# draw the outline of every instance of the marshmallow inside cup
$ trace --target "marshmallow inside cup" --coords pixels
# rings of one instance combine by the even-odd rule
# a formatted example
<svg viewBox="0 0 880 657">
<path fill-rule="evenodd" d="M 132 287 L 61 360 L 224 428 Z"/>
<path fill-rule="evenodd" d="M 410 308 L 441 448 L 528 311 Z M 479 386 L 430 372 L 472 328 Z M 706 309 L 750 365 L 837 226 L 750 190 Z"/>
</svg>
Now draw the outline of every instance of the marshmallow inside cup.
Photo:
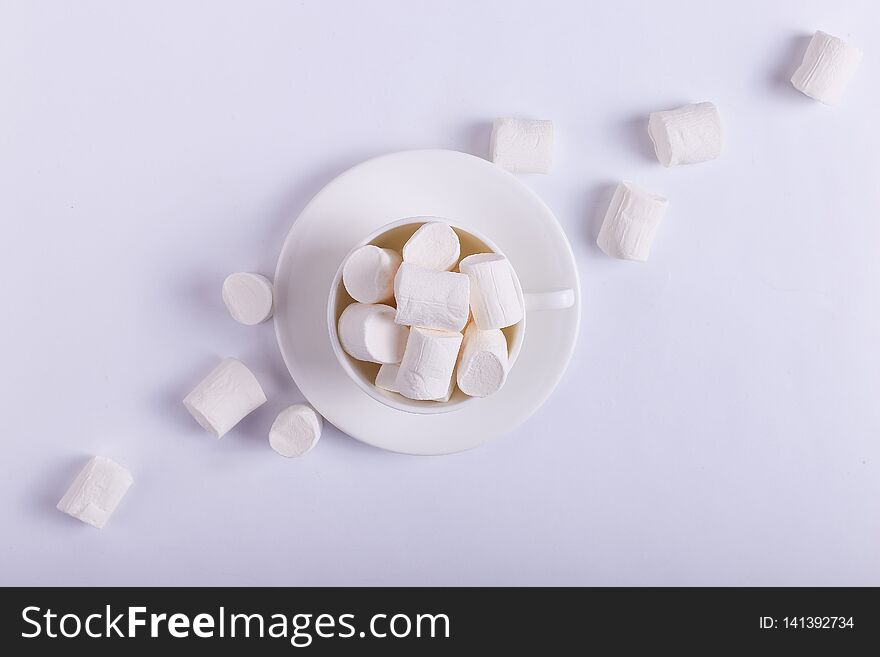
<svg viewBox="0 0 880 657">
<path fill-rule="evenodd" d="M 387 379 L 392 366 L 361 361 L 352 357 L 341 348 L 337 329 L 339 319 L 345 309 L 355 301 L 346 290 L 340 274 L 336 275 L 331 292 L 328 310 L 328 325 L 334 348 L 343 366 L 359 386 L 369 395 L 398 410 L 424 414 L 442 413 L 456 410 L 466 403 L 475 401 L 479 402 L 479 398 L 469 396 L 456 387 L 449 400 L 417 400 L 409 399 L 388 388 L 396 387 Z M 360 243 L 353 246 L 352 252 L 366 243 L 400 252 L 411 236 L 426 223 L 443 222 L 451 226 L 460 239 L 460 259 L 477 254 L 501 252 L 487 237 L 478 236 L 450 220 L 436 217 L 417 217 L 398 220 L 380 228 Z M 518 355 L 525 326 L 525 317 L 519 322 L 501 330 L 508 345 L 510 369 Z M 386 368 L 383 376 L 379 377 L 380 367 Z"/>
</svg>

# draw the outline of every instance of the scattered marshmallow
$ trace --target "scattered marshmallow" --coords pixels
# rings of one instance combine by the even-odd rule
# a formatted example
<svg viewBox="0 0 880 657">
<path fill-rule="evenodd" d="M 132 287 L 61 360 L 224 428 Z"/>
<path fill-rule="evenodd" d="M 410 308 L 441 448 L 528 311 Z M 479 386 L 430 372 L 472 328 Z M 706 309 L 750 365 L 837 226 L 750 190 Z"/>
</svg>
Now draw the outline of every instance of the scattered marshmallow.
<svg viewBox="0 0 880 657">
<path fill-rule="evenodd" d="M 297 457 L 302 456 L 309 452 L 319 441 L 322 433 L 323 421 L 313 408 L 305 404 L 295 404 L 281 411 L 272 424 L 269 434 L 269 444 L 278 453 L 286 457 Z"/>
<path fill-rule="evenodd" d="M 357 301 L 365 304 L 384 303 L 390 301 L 394 294 L 394 279 L 402 260 L 401 255 L 390 249 L 382 248 L 372 245 L 365 245 L 354 251 L 346 261 L 343 267 L 343 283 L 350 296 Z"/>
<path fill-rule="evenodd" d="M 513 172 L 526 173 L 548 173 L 551 167 L 554 137 L 553 121 L 509 118 L 497 118 L 493 125 L 490 147 L 492 161 L 503 168 Z"/>
<path fill-rule="evenodd" d="M 598 236 L 597 244 L 607 255 L 618 258 L 639 261 L 646 261 L 660 221 L 668 206 L 668 200 L 660 196 L 644 190 L 625 180 L 617 186 Z"/>
<path fill-rule="evenodd" d="M 183 401 L 184 405 L 197 422 L 205 429 L 220 438 L 251 412 L 266 402 L 266 397 L 258 381 L 251 371 L 241 362 L 234 358 L 225 358 L 209 373 Z"/>
<path fill-rule="evenodd" d="M 460 332 L 412 327 L 396 382 L 400 394 L 408 398 L 418 400 L 442 400 L 449 394 L 459 350 L 463 337 Z"/>
<path fill-rule="evenodd" d="M 229 275 L 224 281 L 222 289 L 222 298 L 231 316 L 240 323 L 247 325 L 256 325 L 270 318 L 273 312 L 273 287 L 271 281 L 264 276 L 254 273 L 239 272 Z"/>
<path fill-rule="evenodd" d="M 522 320 L 524 311 L 514 270 L 505 256 L 494 253 L 481 253 L 463 258 L 459 266 L 460 271 L 467 276 L 470 282 L 470 306 L 475 322 L 480 329 L 484 330 L 505 328 Z"/>
<path fill-rule="evenodd" d="M 661 164 L 666 167 L 682 164 L 698 163 L 714 159 L 720 155 L 723 144 L 723 133 L 719 113 L 715 105 L 709 102 L 701 102 L 666 111 L 655 112 L 650 115 L 648 127 L 650 137 L 654 145 L 656 155 Z"/>
<path fill-rule="evenodd" d="M 461 331 L 467 322 L 469 311 L 469 280 L 465 274 L 427 269 L 405 261 L 401 266 L 395 279 L 394 288 L 397 305 L 396 320 L 397 324 L 455 331 Z"/>
<path fill-rule="evenodd" d="M 506 338 L 500 329 L 481 330 L 472 322 L 464 332 L 463 344 L 457 370 L 457 380 L 458 388 L 468 395 L 474 397 L 486 397 L 500 390 L 506 381 L 508 370 L 508 351 Z"/>
<path fill-rule="evenodd" d="M 404 245 L 402 251 L 403 261 L 411 263 L 425 268 L 446 271 L 453 269 L 460 259 L 460 240 L 453 228 L 444 222 L 429 222 L 421 226 Z"/>
<path fill-rule="evenodd" d="M 377 363 L 399 363 L 403 355 L 408 335 L 408 329 L 394 321 L 396 312 L 393 307 L 381 304 L 353 303 L 346 307 L 338 320 L 338 335 L 343 348 L 349 355 L 358 360 Z"/>
<path fill-rule="evenodd" d="M 861 61 L 863 54 L 860 49 L 822 31 L 818 31 L 813 35 L 802 62 L 791 78 L 792 85 L 806 95 L 827 105 L 834 105 L 840 100 L 848 84 L 854 75 Z"/>
<path fill-rule="evenodd" d="M 93 456 L 79 473 L 67 491 L 58 503 L 56 508 L 71 516 L 100 530 L 104 526 L 119 504 L 133 482 L 133 477 L 128 470 L 106 457 Z"/>
<path fill-rule="evenodd" d="M 396 382 L 399 370 L 399 365 L 395 364 L 383 364 L 379 369 L 375 381 L 375 385 L 379 388 L 391 392 L 399 392 Z"/>
</svg>

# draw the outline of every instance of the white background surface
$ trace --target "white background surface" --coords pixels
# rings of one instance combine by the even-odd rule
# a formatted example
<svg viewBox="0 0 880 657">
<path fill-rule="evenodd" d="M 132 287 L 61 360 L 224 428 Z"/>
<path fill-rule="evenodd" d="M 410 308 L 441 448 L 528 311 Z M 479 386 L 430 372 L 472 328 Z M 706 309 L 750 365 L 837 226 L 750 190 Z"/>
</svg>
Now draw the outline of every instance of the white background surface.
<svg viewBox="0 0 880 657">
<path fill-rule="evenodd" d="M 3 320 L 0 584 L 880 584 L 880 135 L 878 131 L 880 7 L 876 2 L 506 2 L 148 2 L 4 2 L 0 8 L 0 199 Z M 270 323 L 252 329 L 232 322 L 220 301 L 220 284 L 229 271 L 253 270 L 271 274 L 284 236 L 306 201 L 339 172 L 366 158 L 398 149 L 441 147 L 486 155 L 490 121 L 501 114 L 554 119 L 558 138 L 554 173 L 527 179 L 557 214 L 573 243 L 583 281 L 584 321 L 574 361 L 556 394 L 530 422 L 504 439 L 460 456 L 431 458 L 399 456 L 367 447 L 328 427 L 319 448 L 302 461 L 283 460 L 268 448 L 266 433 L 277 410 L 300 399 L 280 359 Z M 255 370 L 272 400 L 219 442 L 199 429 L 179 401 L 222 355 L 238 355 Z M 622 177 L 669 196 L 671 205 L 647 265 L 613 261 L 593 244 L 612 183 Z M 666 170 L 654 161 L 644 127 L 648 112 L 702 99 L 718 103 L 729 140 L 717 162 Z M 815 28 L 850 39 L 867 51 L 860 71 L 839 107 L 826 108 L 797 94 L 786 81 Z M 110 456 L 132 470 L 136 483 L 104 531 L 95 531 L 53 508 L 89 454 Z"/>
</svg>

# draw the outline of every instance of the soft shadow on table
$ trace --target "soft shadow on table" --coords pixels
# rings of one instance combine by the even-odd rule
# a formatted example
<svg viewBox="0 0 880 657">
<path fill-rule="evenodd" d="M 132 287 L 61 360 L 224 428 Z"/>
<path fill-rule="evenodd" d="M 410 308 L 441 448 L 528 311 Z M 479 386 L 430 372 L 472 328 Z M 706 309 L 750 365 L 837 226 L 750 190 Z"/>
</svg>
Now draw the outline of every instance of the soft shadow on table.
<svg viewBox="0 0 880 657">
<path fill-rule="evenodd" d="M 229 315 L 221 300 L 220 290 L 223 282 L 223 277 L 207 276 L 200 276 L 196 271 L 191 277 L 180 277 L 183 282 L 175 279 L 175 285 L 179 287 L 181 299 L 188 311 L 195 313 L 198 319 L 208 325 L 228 319 Z"/>
<path fill-rule="evenodd" d="M 648 132 L 648 118 L 651 111 L 657 111 L 670 108 L 663 107 L 630 116 L 620 124 L 619 128 L 622 138 L 622 143 L 626 145 L 632 151 L 639 154 L 640 158 L 653 162 L 657 161 L 653 145 Z"/>
<path fill-rule="evenodd" d="M 768 84 L 774 91 L 788 95 L 792 99 L 798 97 L 805 102 L 813 102 L 809 98 L 794 88 L 791 83 L 791 77 L 802 61 L 812 36 L 804 34 L 791 35 L 785 42 L 778 59 L 780 65 L 770 73 Z"/>
<path fill-rule="evenodd" d="M 89 460 L 91 454 L 81 453 L 57 458 L 51 468 L 37 473 L 31 492 L 25 496 L 29 508 L 36 516 L 45 518 L 49 522 L 70 527 L 80 526 L 86 529 L 93 529 L 79 521 L 58 510 L 56 506 L 76 476 Z"/>
<path fill-rule="evenodd" d="M 456 134 L 454 139 L 449 142 L 449 148 L 489 160 L 490 158 L 490 142 L 493 125 L 491 121 L 477 121 L 466 125 Z"/>
<path fill-rule="evenodd" d="M 283 245 L 288 233 L 301 212 L 316 194 L 340 174 L 359 163 L 382 154 L 380 151 L 351 157 L 340 158 L 332 163 L 318 168 L 306 178 L 292 181 L 289 190 L 278 199 L 275 208 L 261 225 L 266 226 L 263 241 L 266 247 L 260 259 L 266 276 L 272 277 Z"/>
<path fill-rule="evenodd" d="M 392 452 L 371 446 L 352 437 L 325 419 L 321 442 L 315 448 L 316 452 L 322 449 L 330 451 L 375 458 L 407 457 Z"/>
</svg>

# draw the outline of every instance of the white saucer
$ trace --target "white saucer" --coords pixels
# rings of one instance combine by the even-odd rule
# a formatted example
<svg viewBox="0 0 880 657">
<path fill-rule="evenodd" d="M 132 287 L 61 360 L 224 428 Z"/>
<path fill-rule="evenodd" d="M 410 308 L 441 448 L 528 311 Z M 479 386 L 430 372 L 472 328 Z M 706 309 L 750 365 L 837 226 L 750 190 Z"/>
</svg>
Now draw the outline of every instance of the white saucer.
<svg viewBox="0 0 880 657">
<path fill-rule="evenodd" d="M 511 174 L 480 158 L 454 151 L 424 150 L 397 153 L 375 158 L 350 169 L 325 186 L 305 208 L 288 235 L 280 255 L 275 278 L 275 327 L 281 353 L 295 382 L 307 399 L 327 420 L 356 439 L 381 448 L 408 454 L 446 454 L 470 449 L 509 432 L 530 417 L 552 393 L 570 361 L 578 333 L 580 318 L 580 289 L 574 255 L 559 223 L 538 196 Z M 346 374 L 333 353 L 326 325 L 326 305 L 330 286 L 339 265 L 352 246 L 380 226 L 400 218 L 424 215 L 449 217 L 490 237 L 508 257 L 527 291 L 567 288 L 575 289 L 575 303 L 570 309 L 530 312 L 522 351 L 501 392 L 463 406 L 460 410 L 438 415 L 410 414 L 387 407 L 365 394 Z"/>
</svg>

